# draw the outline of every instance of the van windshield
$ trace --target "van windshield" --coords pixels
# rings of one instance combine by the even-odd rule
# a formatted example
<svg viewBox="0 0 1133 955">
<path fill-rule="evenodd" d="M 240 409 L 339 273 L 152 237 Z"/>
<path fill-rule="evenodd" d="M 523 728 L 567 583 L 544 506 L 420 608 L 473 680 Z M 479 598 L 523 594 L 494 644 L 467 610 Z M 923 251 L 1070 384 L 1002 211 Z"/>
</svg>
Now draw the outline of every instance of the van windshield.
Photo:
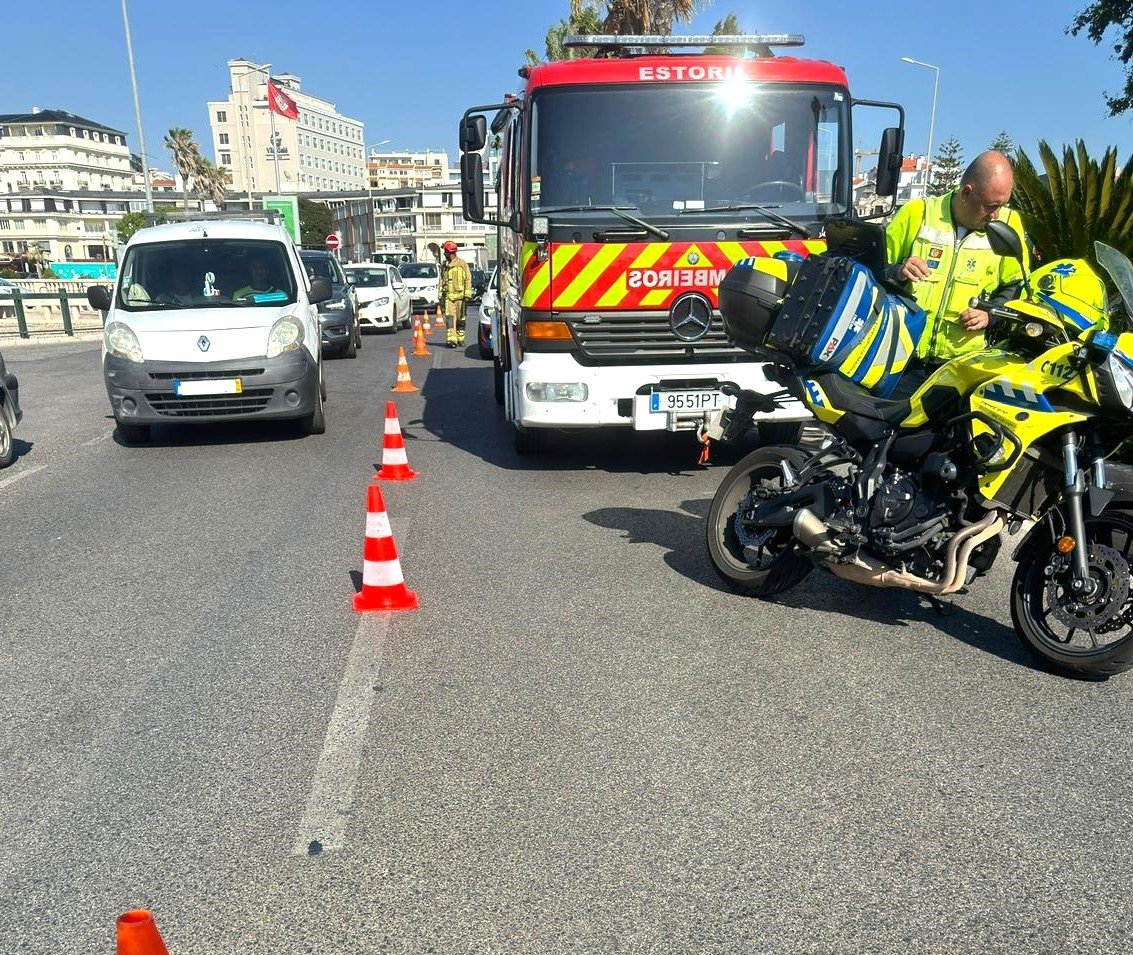
<svg viewBox="0 0 1133 955">
<path fill-rule="evenodd" d="M 399 267 L 403 278 L 408 279 L 421 279 L 436 278 L 438 274 L 436 265 L 429 263 L 408 263 Z"/>
<path fill-rule="evenodd" d="M 285 246 L 278 242 L 261 240 L 200 238 L 188 240 L 139 244 L 128 250 L 122 264 L 118 292 L 118 306 L 128 311 L 178 310 L 187 308 L 279 306 L 296 302 L 297 289 Z"/>
</svg>

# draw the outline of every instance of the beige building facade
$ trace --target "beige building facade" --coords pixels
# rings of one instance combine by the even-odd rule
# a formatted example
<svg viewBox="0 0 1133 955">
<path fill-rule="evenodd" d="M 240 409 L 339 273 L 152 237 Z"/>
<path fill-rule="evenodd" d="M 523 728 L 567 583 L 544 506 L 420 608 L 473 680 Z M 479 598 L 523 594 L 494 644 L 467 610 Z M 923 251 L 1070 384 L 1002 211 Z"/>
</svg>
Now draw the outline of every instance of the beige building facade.
<svg viewBox="0 0 1133 955">
<path fill-rule="evenodd" d="M 449 158 L 446 152 L 429 150 L 424 152 L 371 152 L 368 159 L 369 188 L 379 190 L 406 188 L 415 188 L 447 182 L 449 175 Z"/>
<path fill-rule="evenodd" d="M 230 88 L 228 99 L 208 102 L 209 119 L 215 163 L 230 170 L 233 191 L 274 191 L 296 193 L 367 188 L 364 124 L 339 113 L 333 103 L 302 91 L 300 78 L 292 74 L 272 74 L 272 79 L 296 104 L 300 113 L 297 121 L 270 112 L 267 105 L 267 82 L 269 66 L 242 59 L 229 60 Z M 275 181 L 277 157 L 279 181 Z"/>
<path fill-rule="evenodd" d="M 125 133 L 62 110 L 36 110 L 22 114 L 0 114 L 0 193 L 30 192 L 37 189 L 114 191 L 132 189 L 133 175 Z"/>
</svg>

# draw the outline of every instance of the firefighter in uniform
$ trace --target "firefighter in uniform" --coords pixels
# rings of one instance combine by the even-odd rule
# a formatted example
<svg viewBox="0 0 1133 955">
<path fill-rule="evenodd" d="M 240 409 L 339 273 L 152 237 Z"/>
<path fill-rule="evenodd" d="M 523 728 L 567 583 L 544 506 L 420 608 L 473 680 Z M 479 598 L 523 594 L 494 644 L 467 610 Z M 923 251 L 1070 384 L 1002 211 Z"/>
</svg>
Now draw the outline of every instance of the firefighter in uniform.
<svg viewBox="0 0 1133 955">
<path fill-rule="evenodd" d="M 957 187 L 943 196 L 912 200 L 901 207 L 885 231 L 890 280 L 907 285 L 926 315 L 927 323 L 916 349 L 917 363 L 903 377 L 898 390 L 903 397 L 920 385 L 934 368 L 958 356 L 984 348 L 984 330 L 989 326 L 989 313 L 970 306 L 972 297 L 988 299 L 995 306 L 1014 299 L 1024 275 L 1018 260 L 1000 257 L 992 251 L 986 233 L 987 224 L 996 217 L 1018 232 L 1026 256 L 1027 246 L 1019 213 L 1005 208 L 1013 189 L 1013 172 L 1010 162 L 1001 152 L 987 151 L 978 156 L 965 171 Z"/>
<path fill-rule="evenodd" d="M 472 295 L 472 281 L 470 269 L 467 263 L 457 255 L 457 245 L 451 241 L 446 241 L 443 246 L 445 262 L 442 268 L 440 288 L 440 296 L 447 328 L 446 344 L 450 347 L 462 347 L 465 343 L 465 308 Z"/>
</svg>

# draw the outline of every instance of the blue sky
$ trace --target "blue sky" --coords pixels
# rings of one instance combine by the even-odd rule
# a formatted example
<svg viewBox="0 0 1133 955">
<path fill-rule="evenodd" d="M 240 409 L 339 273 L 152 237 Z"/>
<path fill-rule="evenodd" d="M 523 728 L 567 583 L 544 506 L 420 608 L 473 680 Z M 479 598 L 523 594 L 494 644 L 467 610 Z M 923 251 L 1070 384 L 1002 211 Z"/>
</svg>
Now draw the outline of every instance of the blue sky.
<svg viewBox="0 0 1133 955">
<path fill-rule="evenodd" d="M 343 0 L 322 4 L 289 0 L 198 0 L 188 5 L 131 0 L 129 8 L 150 164 L 171 168 L 161 137 L 170 126 L 188 126 L 212 155 L 205 102 L 227 97 L 227 59 L 244 56 L 301 76 L 304 89 L 335 102 L 342 113 L 364 121 L 367 144 L 389 139 L 386 149 L 445 148 L 454 156 L 456 123 L 465 106 L 496 102 L 520 83 L 515 71 L 527 46 L 541 53 L 546 26 L 566 15 L 567 0 L 434 0 L 427 4 L 390 0 Z M 1085 38 L 1066 36 L 1065 27 L 1088 0 L 1067 3 L 1012 0 L 920 4 L 716 0 L 679 32 L 709 32 L 715 20 L 734 10 L 746 31 L 803 33 L 808 41 L 801 55 L 834 61 L 846 69 L 855 96 L 901 102 L 907 110 L 906 152 L 923 153 L 927 145 L 934 71 L 900 62 L 904 55 L 941 67 L 933 147 L 954 134 L 970 160 L 1003 129 L 1032 154 L 1041 138 L 1057 147 L 1083 137 L 1093 152 L 1115 144 L 1122 162 L 1133 152 L 1133 117 L 1108 119 L 1102 93 L 1120 91 L 1123 68 L 1109 58 L 1110 42 L 1097 48 Z M 135 152 L 137 139 L 119 0 L 54 0 L 50 24 L 33 4 L 6 4 L 0 113 L 60 107 L 125 131 Z M 874 149 L 875 131 L 862 127 L 854 138 Z"/>
</svg>

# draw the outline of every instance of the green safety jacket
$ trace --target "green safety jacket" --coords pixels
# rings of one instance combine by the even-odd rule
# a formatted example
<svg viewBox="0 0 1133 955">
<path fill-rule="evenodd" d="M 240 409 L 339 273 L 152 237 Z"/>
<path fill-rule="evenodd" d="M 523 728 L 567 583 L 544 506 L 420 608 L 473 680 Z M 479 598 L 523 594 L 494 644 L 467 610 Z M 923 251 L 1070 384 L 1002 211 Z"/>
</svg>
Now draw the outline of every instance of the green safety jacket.
<svg viewBox="0 0 1133 955">
<path fill-rule="evenodd" d="M 984 332 L 969 332 L 958 319 L 974 297 L 990 298 L 1002 286 L 1022 281 L 1023 273 L 1017 260 L 998 256 L 992 251 L 985 232 L 970 231 L 958 241 L 951 208 L 952 191 L 943 196 L 912 200 L 900 208 L 886 230 L 887 259 L 895 266 L 911 256 L 917 256 L 927 263 L 931 271 L 929 279 L 911 283 L 912 292 L 927 318 L 925 329 L 917 345 L 916 356 L 942 362 L 984 348 Z M 1026 256 L 1026 244 L 1021 219 L 1017 212 L 1003 207 L 997 216 L 1018 232 Z"/>
</svg>

